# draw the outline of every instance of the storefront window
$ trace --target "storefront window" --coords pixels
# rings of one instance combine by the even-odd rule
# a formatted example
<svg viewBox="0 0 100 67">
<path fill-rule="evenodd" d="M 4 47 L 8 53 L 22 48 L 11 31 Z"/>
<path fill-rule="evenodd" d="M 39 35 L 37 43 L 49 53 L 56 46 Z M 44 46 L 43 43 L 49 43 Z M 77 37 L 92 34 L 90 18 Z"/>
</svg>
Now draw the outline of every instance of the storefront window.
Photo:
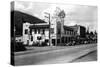
<svg viewBox="0 0 100 67">
<path fill-rule="evenodd" d="M 38 34 L 40 34 L 40 29 L 38 29 Z"/>
<path fill-rule="evenodd" d="M 54 32 L 54 28 L 50 28 L 51 30 L 50 31 L 52 35 Z"/>
<path fill-rule="evenodd" d="M 37 29 L 35 29 L 34 31 L 35 35 L 37 33 Z"/>
<path fill-rule="evenodd" d="M 45 34 L 45 30 L 43 28 L 43 34 Z"/>
<path fill-rule="evenodd" d="M 58 28 L 57 34 L 61 34 L 61 30 L 59 29 Z"/>
<path fill-rule="evenodd" d="M 28 29 L 25 29 L 25 34 L 28 34 Z"/>
</svg>

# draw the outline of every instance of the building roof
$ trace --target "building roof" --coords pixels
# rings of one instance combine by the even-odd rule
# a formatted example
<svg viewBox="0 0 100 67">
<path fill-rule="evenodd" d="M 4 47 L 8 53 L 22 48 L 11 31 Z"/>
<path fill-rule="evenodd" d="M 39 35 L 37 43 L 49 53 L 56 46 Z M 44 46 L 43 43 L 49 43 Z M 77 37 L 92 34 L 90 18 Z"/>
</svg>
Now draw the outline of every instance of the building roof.
<svg viewBox="0 0 100 67">
<path fill-rule="evenodd" d="M 30 29 L 44 29 L 49 28 L 49 24 L 47 25 L 32 25 L 31 24 Z"/>
<path fill-rule="evenodd" d="M 73 28 L 66 26 L 64 26 L 65 31 L 66 30 L 70 30 L 73 31 Z"/>
<path fill-rule="evenodd" d="M 84 28 L 86 27 L 79 25 L 75 25 L 73 26 L 68 26 L 71 28 L 75 31 L 77 31 L 79 27 Z"/>
<path fill-rule="evenodd" d="M 31 24 L 30 29 L 38 29 L 49 28 L 49 24 L 44 25 L 46 24 L 42 25 L 32 25 Z M 64 26 L 65 31 L 66 30 L 70 30 L 73 31 L 73 28 L 67 27 L 69 26 Z"/>
<path fill-rule="evenodd" d="M 23 23 L 26 22 L 33 24 L 46 23 L 46 22 L 34 16 L 30 15 L 26 13 L 24 13 L 20 11 L 11 11 L 11 29 L 12 33 L 15 25 L 16 30 L 16 33 L 14 34 L 19 35 L 22 35 L 22 30 L 23 32 L 22 28 L 23 30 L 22 26 L 23 28 Z M 14 33 L 11 34 L 13 35 Z"/>
<path fill-rule="evenodd" d="M 83 26 L 79 25 L 76 25 L 72 26 L 68 26 L 72 28 L 82 27 L 86 28 Z"/>
</svg>

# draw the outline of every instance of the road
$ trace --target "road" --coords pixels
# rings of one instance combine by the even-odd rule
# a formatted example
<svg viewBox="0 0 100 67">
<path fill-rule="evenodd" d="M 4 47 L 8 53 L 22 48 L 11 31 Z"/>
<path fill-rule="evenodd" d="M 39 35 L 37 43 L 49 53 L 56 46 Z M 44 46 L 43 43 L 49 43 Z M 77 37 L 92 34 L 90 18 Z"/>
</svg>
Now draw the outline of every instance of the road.
<svg viewBox="0 0 100 67">
<path fill-rule="evenodd" d="M 81 62 L 92 61 L 96 61 L 97 59 L 97 50 L 94 51 L 89 53 L 76 59 L 70 62 Z"/>
<path fill-rule="evenodd" d="M 49 64 L 64 63 L 72 62 L 76 61 L 75 59 L 77 59 L 77 60 L 78 61 L 82 62 L 79 60 L 78 59 L 81 59 L 79 57 L 83 56 L 83 58 L 85 54 L 86 55 L 93 51 L 97 50 L 97 44 L 88 44 L 88 45 L 74 46 L 69 47 L 65 46 L 63 49 L 59 49 L 47 51 L 34 53 L 35 52 L 31 53 L 33 52 L 29 53 L 20 55 L 16 55 L 15 58 L 15 65 L 30 65 L 45 64 Z M 85 61 L 88 61 L 88 59 L 86 56 L 87 60 L 86 58 Z M 94 55 L 92 54 L 90 55 L 88 56 L 90 56 Z M 96 61 L 95 58 L 94 61 Z"/>
</svg>

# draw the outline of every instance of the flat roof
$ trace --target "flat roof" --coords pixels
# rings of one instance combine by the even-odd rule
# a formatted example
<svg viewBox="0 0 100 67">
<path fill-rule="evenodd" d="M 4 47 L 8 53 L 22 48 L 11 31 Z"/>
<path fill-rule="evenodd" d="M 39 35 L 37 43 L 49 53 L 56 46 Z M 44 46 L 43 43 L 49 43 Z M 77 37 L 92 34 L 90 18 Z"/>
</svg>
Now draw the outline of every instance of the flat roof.
<svg viewBox="0 0 100 67">
<path fill-rule="evenodd" d="M 64 26 L 65 31 L 66 30 L 70 30 L 73 31 L 73 28 L 67 27 L 69 26 Z"/>
<path fill-rule="evenodd" d="M 50 25 L 49 27 L 49 23 L 48 25 L 32 25 L 28 28 L 33 29 L 43 29 L 44 27 L 44 29 L 48 28 L 49 30 Z"/>
</svg>

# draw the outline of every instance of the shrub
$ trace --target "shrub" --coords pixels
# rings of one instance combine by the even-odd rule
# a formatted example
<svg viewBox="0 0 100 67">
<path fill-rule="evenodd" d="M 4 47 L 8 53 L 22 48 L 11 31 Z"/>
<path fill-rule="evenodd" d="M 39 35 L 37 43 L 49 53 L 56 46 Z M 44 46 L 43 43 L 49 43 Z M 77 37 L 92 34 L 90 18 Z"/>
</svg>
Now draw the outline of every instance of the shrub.
<svg viewBox="0 0 100 67">
<path fill-rule="evenodd" d="M 25 51 L 26 49 L 22 42 L 14 42 L 16 43 L 12 42 L 11 43 L 11 52 L 16 52 L 21 51 Z"/>
</svg>

